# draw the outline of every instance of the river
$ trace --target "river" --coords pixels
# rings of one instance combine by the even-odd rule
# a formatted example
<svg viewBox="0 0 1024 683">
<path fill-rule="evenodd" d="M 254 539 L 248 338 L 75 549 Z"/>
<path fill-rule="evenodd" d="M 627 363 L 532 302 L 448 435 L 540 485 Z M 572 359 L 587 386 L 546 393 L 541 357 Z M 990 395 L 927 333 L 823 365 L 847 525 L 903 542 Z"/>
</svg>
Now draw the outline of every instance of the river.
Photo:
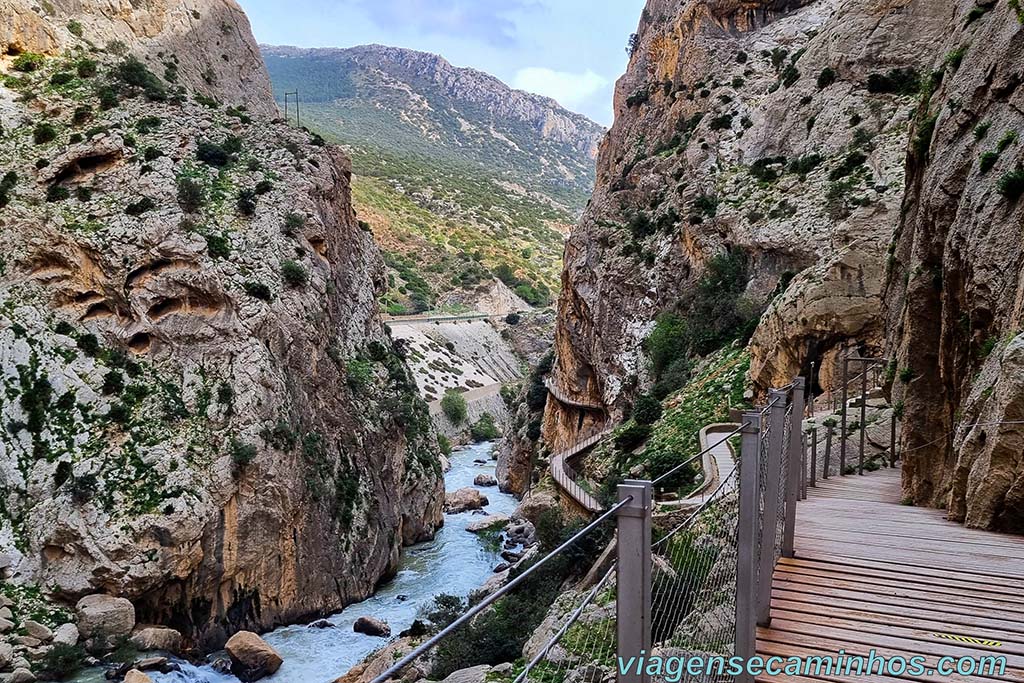
<svg viewBox="0 0 1024 683">
<path fill-rule="evenodd" d="M 501 561 L 498 549 L 491 547 L 478 535 L 466 531 L 466 526 L 480 516 L 468 512 L 445 516 L 445 524 L 433 540 L 404 549 L 397 575 L 365 601 L 351 605 L 327 619 L 337 628 L 310 628 L 304 625 L 283 627 L 262 636 L 283 656 L 284 663 L 276 674 L 263 680 L 269 683 L 328 683 L 346 672 L 368 654 L 384 645 L 386 640 L 353 632 L 352 625 L 359 616 L 372 616 L 388 622 L 395 635 L 407 628 L 436 595 L 444 593 L 466 596 L 493 575 L 493 568 Z M 494 474 L 494 463 L 491 459 L 493 443 L 470 445 L 453 452 L 450 457 L 451 469 L 445 474 L 445 489 L 450 492 L 473 484 L 475 476 L 482 473 Z M 238 679 L 215 672 L 208 666 L 199 667 L 180 661 L 181 671 L 167 674 L 148 672 L 155 683 L 237 683 Z M 485 509 L 488 514 L 511 514 L 517 504 L 515 497 L 498 492 L 497 487 L 479 488 L 488 498 L 489 504 Z M 98 683 L 104 680 L 102 670 L 93 670 L 73 679 L 77 683 Z"/>
</svg>

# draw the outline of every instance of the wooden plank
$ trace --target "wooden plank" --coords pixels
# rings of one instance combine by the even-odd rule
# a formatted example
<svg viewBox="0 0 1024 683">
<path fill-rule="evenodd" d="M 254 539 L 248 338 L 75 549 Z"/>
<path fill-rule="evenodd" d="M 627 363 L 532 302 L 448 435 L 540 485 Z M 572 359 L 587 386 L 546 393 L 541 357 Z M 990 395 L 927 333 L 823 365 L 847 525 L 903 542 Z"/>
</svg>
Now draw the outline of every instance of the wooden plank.
<svg viewBox="0 0 1024 683">
<path fill-rule="evenodd" d="M 1003 587 L 1007 590 L 1024 590 L 1024 579 L 1015 579 L 991 576 L 987 574 L 974 572 L 966 572 L 916 564 L 902 564 L 878 558 L 842 557 L 825 553 L 802 553 L 798 555 L 799 561 L 860 568 L 870 570 L 878 568 L 899 574 L 929 576 L 965 580 L 980 583 L 990 584 Z M 789 562 L 789 558 L 783 558 L 782 562 Z"/>
<path fill-rule="evenodd" d="M 866 560 L 858 558 L 850 558 L 846 561 L 834 561 L 830 558 L 799 556 L 795 558 L 781 558 L 779 565 L 786 567 L 803 567 L 825 571 L 837 571 L 848 574 L 891 578 L 912 583 L 929 583 L 954 587 L 965 586 L 975 590 L 1005 594 L 1017 588 L 1021 592 L 1015 595 L 1024 595 L 1024 581 L 1017 581 L 984 577 L 979 581 L 979 575 L 972 575 L 917 565 L 894 565 L 874 560 Z"/>
<path fill-rule="evenodd" d="M 816 615 L 822 614 L 882 624 L 893 623 L 922 626 L 926 624 L 945 624 L 947 629 L 966 636 L 999 640 L 1008 638 L 1024 641 L 1024 624 L 1007 622 L 1003 620 L 953 614 L 922 608 L 877 604 L 831 597 L 827 601 L 828 610 L 822 608 L 822 600 L 816 596 L 805 594 L 779 591 L 772 594 L 772 608 Z"/>
<path fill-rule="evenodd" d="M 820 588 L 836 588 L 867 596 L 874 596 L 878 599 L 905 598 L 928 604 L 942 604 L 954 607 L 972 608 L 1001 614 L 1012 620 L 1013 615 L 1021 615 L 1022 611 L 1016 606 L 984 598 L 950 595 L 901 587 L 878 587 L 838 578 L 818 579 L 811 577 L 781 573 L 776 573 L 772 585 L 783 589 L 802 590 L 806 592 L 815 592 Z"/>
<path fill-rule="evenodd" d="M 834 655 L 844 650 L 848 655 L 858 655 L 866 657 L 872 649 L 878 656 L 887 658 L 920 656 L 924 657 L 925 664 L 933 670 L 937 668 L 940 656 L 917 652 L 912 649 L 906 649 L 887 647 L 876 647 L 859 643 L 849 643 L 844 640 L 769 629 L 759 628 L 757 632 L 758 642 L 758 652 L 762 650 L 761 640 L 765 643 L 765 650 L 768 651 L 767 643 L 771 642 L 801 648 L 810 648 Z M 1004 675 L 962 676 L 906 677 L 916 680 L 968 681 L 975 683 L 981 680 L 995 680 L 1019 682 L 1024 681 L 1024 671 L 1017 671 L 1007 667 Z M 875 680 L 873 675 L 870 680 Z"/>
<path fill-rule="evenodd" d="M 829 627 L 879 633 L 911 640 L 920 640 L 925 642 L 956 645 L 958 641 L 950 641 L 934 634 L 938 633 L 969 637 L 998 643 L 998 645 L 970 644 L 973 649 L 985 650 L 998 654 L 1006 654 L 1024 655 L 1024 634 L 1009 634 L 1005 632 L 991 631 L 965 633 L 963 629 L 952 629 L 950 625 L 940 621 L 929 621 L 907 620 L 894 615 L 887 623 L 877 620 L 865 620 L 828 604 L 828 609 L 818 613 L 781 607 L 772 610 L 772 629 L 777 628 L 775 622 L 776 618 L 790 622 L 799 622 Z"/>
<path fill-rule="evenodd" d="M 972 585 L 968 582 L 955 582 L 948 580 L 936 580 L 929 582 L 923 577 L 914 577 L 918 580 L 901 577 L 842 571 L 787 564 L 780 564 L 776 569 L 776 575 L 816 577 L 824 579 L 835 578 L 881 588 L 906 588 L 945 595 L 960 595 L 991 600 L 1024 610 L 1024 595 L 1013 595 L 992 585 L 982 588 Z"/>
<path fill-rule="evenodd" d="M 819 640 L 815 642 L 794 637 L 794 643 L 760 637 L 771 634 L 770 630 L 758 629 L 757 653 L 762 655 L 793 656 L 801 657 L 816 656 L 834 657 L 841 651 L 850 656 L 868 657 L 870 648 L 861 648 L 854 646 L 846 647 L 840 642 Z M 896 683 L 896 681 L 920 681 L 924 683 L 976 683 L 990 679 L 978 677 L 969 677 L 957 675 L 941 676 L 937 674 L 916 676 L 905 674 L 894 677 L 890 676 L 855 674 L 841 678 L 834 676 L 822 676 L 822 680 L 845 681 L 856 681 L 860 683 Z M 904 652 L 875 652 L 879 655 L 890 658 L 895 656 L 906 657 Z M 925 666 L 935 669 L 938 659 L 925 656 Z"/>
<path fill-rule="evenodd" d="M 963 572 L 983 573 L 992 576 L 1020 577 L 1021 565 L 1020 558 L 1000 558 L 972 556 L 966 556 L 962 559 L 956 559 L 937 550 L 905 549 L 871 543 L 870 539 L 864 538 L 859 541 L 829 542 L 823 539 L 804 537 L 798 530 L 796 547 L 798 556 L 805 551 L 812 554 L 820 552 L 866 558 L 884 557 L 888 560 L 909 564 L 937 565 Z"/>
<path fill-rule="evenodd" d="M 877 595 L 865 593 L 855 590 L 848 590 L 829 587 L 821 587 L 816 590 L 812 587 L 801 584 L 781 585 L 777 583 L 773 587 L 773 596 L 778 592 L 788 591 L 830 600 L 834 598 L 871 603 L 884 606 L 891 605 L 906 607 L 926 606 L 931 610 L 938 612 L 975 617 L 986 617 L 997 618 L 991 610 L 968 607 L 954 603 L 923 602 L 919 599 Z M 1015 619 L 1005 619 L 1002 614 L 997 616 L 1007 622 L 1017 623 Z"/>
</svg>

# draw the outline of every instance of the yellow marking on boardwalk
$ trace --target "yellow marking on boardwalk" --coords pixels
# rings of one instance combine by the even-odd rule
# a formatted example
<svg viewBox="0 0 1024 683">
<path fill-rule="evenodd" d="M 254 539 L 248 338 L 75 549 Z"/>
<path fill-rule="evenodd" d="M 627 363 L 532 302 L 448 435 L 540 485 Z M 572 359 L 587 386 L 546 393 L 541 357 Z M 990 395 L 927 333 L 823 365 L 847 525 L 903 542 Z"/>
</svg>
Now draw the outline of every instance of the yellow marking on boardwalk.
<svg viewBox="0 0 1024 683">
<path fill-rule="evenodd" d="M 1000 647 L 1004 644 L 999 641 L 987 639 L 983 639 L 953 634 L 943 633 L 931 633 L 936 637 L 963 643 L 975 645 L 979 645 L 989 647 Z"/>
</svg>

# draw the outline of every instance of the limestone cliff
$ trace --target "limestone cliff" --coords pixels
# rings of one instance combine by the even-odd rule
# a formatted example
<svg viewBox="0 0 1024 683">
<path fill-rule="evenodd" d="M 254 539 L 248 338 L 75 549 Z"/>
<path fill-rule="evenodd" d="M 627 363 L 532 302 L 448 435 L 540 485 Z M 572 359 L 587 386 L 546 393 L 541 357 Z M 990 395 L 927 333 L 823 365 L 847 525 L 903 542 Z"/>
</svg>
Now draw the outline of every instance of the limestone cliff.
<svg viewBox="0 0 1024 683">
<path fill-rule="evenodd" d="M 908 174 L 903 216 L 896 231 L 885 289 L 887 333 L 893 364 L 893 395 L 904 408 L 904 496 L 914 503 L 948 508 L 951 517 L 971 525 L 1024 533 L 1024 459 L 1022 453 L 1024 378 L 1021 365 L 1024 294 L 1021 275 L 1024 258 L 1024 85 L 1024 13 L 1012 2 L 956 3 L 949 6 L 950 19 L 939 54 L 945 63 L 922 98 L 915 117 L 908 157 Z"/>
<path fill-rule="evenodd" d="M 442 486 L 435 435 L 404 360 L 378 318 L 376 301 L 387 279 L 371 235 L 357 223 L 350 201 L 350 168 L 341 151 L 279 121 L 244 15 L 231 0 L 144 3 L 4 2 L 0 23 L 2 85 L 0 89 L 0 367 L 4 384 L 0 446 L 0 549 L 12 556 L 15 580 L 43 585 L 65 599 L 100 590 L 132 599 L 142 622 L 167 623 L 212 648 L 239 628 L 262 629 L 335 609 L 367 596 L 396 563 L 400 546 L 429 537 L 441 522 Z"/>
<path fill-rule="evenodd" d="M 572 402 L 605 405 L 612 420 L 622 415 L 637 392 L 651 383 L 642 344 L 662 310 L 679 310 L 713 258 L 729 253 L 746 263 L 745 299 L 754 307 L 769 306 L 752 340 L 752 378 L 761 386 L 782 382 L 814 362 L 825 369 L 814 379 L 828 385 L 832 361 L 845 349 L 875 350 L 881 348 L 880 297 L 885 248 L 899 216 L 908 121 L 917 106 L 916 88 L 931 70 L 952 10 L 929 0 L 786 0 L 760 1 L 650 0 L 641 20 L 628 70 L 616 86 L 616 122 L 600 149 L 595 197 L 568 242 L 556 342 L 555 380 Z M 556 451 L 605 419 L 600 413 L 549 400 L 544 437 Z"/>
</svg>

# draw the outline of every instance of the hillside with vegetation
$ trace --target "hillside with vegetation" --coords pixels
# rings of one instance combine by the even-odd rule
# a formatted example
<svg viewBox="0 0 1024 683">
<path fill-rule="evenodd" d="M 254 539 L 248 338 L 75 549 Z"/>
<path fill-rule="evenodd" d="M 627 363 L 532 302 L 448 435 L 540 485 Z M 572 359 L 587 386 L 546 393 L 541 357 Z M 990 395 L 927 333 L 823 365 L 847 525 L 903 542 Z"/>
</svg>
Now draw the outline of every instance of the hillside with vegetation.
<svg viewBox="0 0 1024 683">
<path fill-rule="evenodd" d="M 283 109 L 286 91 L 300 93 L 299 122 L 346 148 L 353 160 L 355 206 L 382 246 L 390 269 L 389 291 L 382 302 L 391 313 L 413 312 L 473 302 L 472 292 L 499 279 L 529 305 L 549 304 L 557 290 L 564 236 L 585 205 L 594 182 L 594 158 L 604 129 L 582 116 L 564 110 L 553 100 L 513 90 L 488 74 L 455 67 L 436 55 L 379 46 L 317 50 L 262 46 L 278 103 Z M 288 114 L 295 123 L 295 107 L 292 95 Z"/>
</svg>

